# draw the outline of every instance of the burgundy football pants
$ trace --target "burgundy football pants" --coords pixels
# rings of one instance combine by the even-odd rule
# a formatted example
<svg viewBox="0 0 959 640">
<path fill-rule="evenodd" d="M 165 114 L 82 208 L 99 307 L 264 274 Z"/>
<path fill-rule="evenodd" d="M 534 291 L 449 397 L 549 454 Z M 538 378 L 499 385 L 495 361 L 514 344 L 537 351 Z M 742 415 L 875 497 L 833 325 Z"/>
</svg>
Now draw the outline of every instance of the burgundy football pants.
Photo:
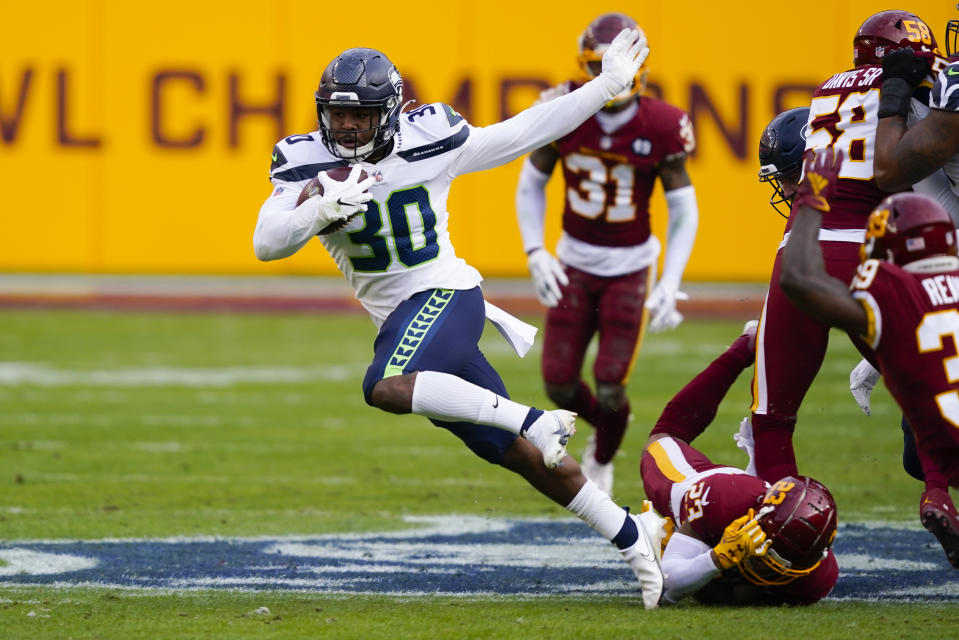
<svg viewBox="0 0 959 640">
<path fill-rule="evenodd" d="M 752 416 L 757 471 L 764 480 L 773 482 L 787 475 L 797 475 L 797 470 L 792 438 L 800 405 L 821 366 L 827 349 L 829 329 L 795 306 L 782 291 L 779 284 L 782 250 L 776 257 L 757 336 L 757 349 L 752 391 L 753 395 Z M 820 242 L 827 272 L 844 283 L 850 283 L 859 263 L 858 242 Z"/>
<path fill-rule="evenodd" d="M 566 402 L 559 403 L 561 408 L 573 411 L 596 428 L 596 460 L 601 463 L 609 462 L 619 447 L 626 429 L 630 408 L 628 401 L 614 410 L 603 406 L 580 377 L 585 355 L 594 334 L 599 335 L 598 350 L 592 370 L 597 384 L 625 385 L 640 345 L 645 325 L 644 303 L 647 293 L 649 269 L 615 277 L 600 277 L 566 266 L 569 285 L 562 287 L 563 296 L 559 305 L 547 311 L 542 360 L 543 379 L 549 385 L 577 386 L 576 394 Z"/>
</svg>

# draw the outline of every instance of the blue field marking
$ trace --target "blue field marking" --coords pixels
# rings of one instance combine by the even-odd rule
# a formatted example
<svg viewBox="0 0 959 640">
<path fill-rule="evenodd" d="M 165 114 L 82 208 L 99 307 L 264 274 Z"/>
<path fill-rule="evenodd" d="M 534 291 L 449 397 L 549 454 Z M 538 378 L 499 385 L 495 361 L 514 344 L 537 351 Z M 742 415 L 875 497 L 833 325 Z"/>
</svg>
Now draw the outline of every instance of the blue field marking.
<svg viewBox="0 0 959 640">
<path fill-rule="evenodd" d="M 573 595 L 637 597 L 639 586 L 615 549 L 578 520 L 532 519 L 491 519 L 469 516 L 406 517 L 417 527 L 397 532 L 274 538 L 213 538 L 127 539 L 84 541 L 11 541 L 0 543 L 0 587 L 17 585 L 182 590 L 205 589 L 283 590 L 339 594 L 383 594 L 410 596 L 517 596 L 534 597 Z M 952 570 L 934 537 L 923 529 L 885 524 L 842 524 L 834 546 L 840 566 L 840 579 L 830 598 L 839 600 L 959 602 L 959 571 Z"/>
</svg>

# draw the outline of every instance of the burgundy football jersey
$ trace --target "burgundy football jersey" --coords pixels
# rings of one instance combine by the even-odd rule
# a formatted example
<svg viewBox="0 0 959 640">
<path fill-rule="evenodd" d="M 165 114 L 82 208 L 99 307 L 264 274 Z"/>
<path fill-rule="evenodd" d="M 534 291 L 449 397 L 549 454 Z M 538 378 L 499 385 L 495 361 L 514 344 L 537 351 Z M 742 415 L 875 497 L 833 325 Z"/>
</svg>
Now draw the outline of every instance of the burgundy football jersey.
<svg viewBox="0 0 959 640">
<path fill-rule="evenodd" d="M 712 546 L 718 543 L 726 527 L 734 520 L 746 514 L 750 508 L 758 509 L 768 487 L 762 479 L 747 474 L 737 468 L 715 464 L 703 453 L 688 443 L 672 437 L 667 437 L 650 444 L 643 452 L 640 468 L 645 493 L 659 513 L 673 517 L 678 527 L 689 522 L 699 539 Z"/>
<path fill-rule="evenodd" d="M 719 543 L 726 528 L 731 522 L 747 514 L 750 508 L 758 510 L 767 489 L 766 483 L 758 477 L 745 474 L 732 474 L 718 473 L 706 477 L 691 485 L 682 498 L 680 514 L 682 524 L 689 523 L 696 533 L 698 538 L 710 546 L 714 546 Z"/>
<path fill-rule="evenodd" d="M 662 101 L 649 97 L 641 97 L 638 103 L 638 110 L 631 120 L 612 133 L 606 135 L 595 115 L 566 136 L 553 143 L 562 159 L 566 192 L 562 229 L 573 238 L 598 246 L 632 246 L 642 244 L 650 237 L 649 201 L 658 171 L 658 164 L 668 157 L 691 153 L 695 146 L 692 124 L 687 113 Z"/>
<path fill-rule="evenodd" d="M 869 213 L 887 195 L 876 186 L 873 169 L 876 128 L 878 123 L 879 94 L 882 75 L 882 66 L 864 66 L 834 75 L 819 86 L 810 104 L 810 123 L 806 129 L 807 149 L 821 149 L 832 146 L 837 150 L 842 150 L 845 155 L 830 205 L 831 210 L 823 214 L 822 229 L 863 229 Z M 786 228 L 791 227 L 791 217 Z"/>
<path fill-rule="evenodd" d="M 716 546 L 729 523 L 747 514 L 750 508 L 759 509 L 768 487 L 764 481 L 734 468 L 718 465 L 692 446 L 676 438 L 664 438 L 648 446 L 641 459 L 641 473 L 645 492 L 659 513 L 673 516 L 679 527 L 688 522 L 696 537 L 709 546 Z M 736 569 L 728 570 L 693 595 L 702 602 L 743 605 L 776 604 L 810 604 L 826 596 L 836 583 L 839 571 L 834 557 L 830 551 L 829 557 L 811 573 L 784 585 L 760 586 L 751 583 Z M 685 489 L 674 512 L 672 504 L 675 493 Z"/>
<path fill-rule="evenodd" d="M 940 273 L 911 273 L 894 264 L 872 259 L 861 264 L 850 287 L 869 315 L 870 325 L 865 341 L 875 352 L 884 381 L 913 429 L 918 445 L 930 455 L 954 486 L 959 485 L 959 356 L 956 351 L 959 340 L 959 271 Z"/>
</svg>

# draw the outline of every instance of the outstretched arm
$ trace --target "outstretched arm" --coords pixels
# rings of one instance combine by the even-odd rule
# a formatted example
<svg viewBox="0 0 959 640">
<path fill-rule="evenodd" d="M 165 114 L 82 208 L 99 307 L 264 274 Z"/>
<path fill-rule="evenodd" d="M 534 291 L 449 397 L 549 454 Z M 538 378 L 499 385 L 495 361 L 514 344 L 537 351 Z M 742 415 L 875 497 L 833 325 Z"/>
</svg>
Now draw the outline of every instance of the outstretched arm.
<svg viewBox="0 0 959 640">
<path fill-rule="evenodd" d="M 452 176 L 483 170 L 502 165 L 569 133 L 602 107 L 632 81 L 649 52 L 645 37 L 637 31 L 624 29 L 613 41 L 604 54 L 602 73 L 576 90 L 552 100 L 535 105 L 504 121 L 485 127 L 473 130 L 458 161 L 450 170 Z"/>
<path fill-rule="evenodd" d="M 793 207 L 793 220 L 787 244 L 783 251 L 780 284 L 784 292 L 798 307 L 826 325 L 839 327 L 855 335 L 865 334 L 868 329 L 868 319 L 865 309 L 849 294 L 848 285 L 829 275 L 826 271 L 818 236 L 823 212 L 829 211 L 828 198 L 837 179 L 843 153 L 830 147 L 812 155 L 807 151 L 805 177 L 800 185 Z"/>
</svg>

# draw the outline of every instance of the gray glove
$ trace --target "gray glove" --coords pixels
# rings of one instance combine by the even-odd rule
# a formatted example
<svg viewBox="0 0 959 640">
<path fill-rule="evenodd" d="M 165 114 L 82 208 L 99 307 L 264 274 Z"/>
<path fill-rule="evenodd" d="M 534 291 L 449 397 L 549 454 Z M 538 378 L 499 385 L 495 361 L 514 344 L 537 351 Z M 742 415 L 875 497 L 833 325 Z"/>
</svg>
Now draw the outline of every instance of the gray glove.
<svg viewBox="0 0 959 640">
<path fill-rule="evenodd" d="M 867 360 L 863 359 L 851 372 L 849 377 L 850 383 L 850 390 L 855 400 L 864 413 L 869 417 L 871 414 L 871 393 L 878 381 L 881 375 Z"/>
</svg>

